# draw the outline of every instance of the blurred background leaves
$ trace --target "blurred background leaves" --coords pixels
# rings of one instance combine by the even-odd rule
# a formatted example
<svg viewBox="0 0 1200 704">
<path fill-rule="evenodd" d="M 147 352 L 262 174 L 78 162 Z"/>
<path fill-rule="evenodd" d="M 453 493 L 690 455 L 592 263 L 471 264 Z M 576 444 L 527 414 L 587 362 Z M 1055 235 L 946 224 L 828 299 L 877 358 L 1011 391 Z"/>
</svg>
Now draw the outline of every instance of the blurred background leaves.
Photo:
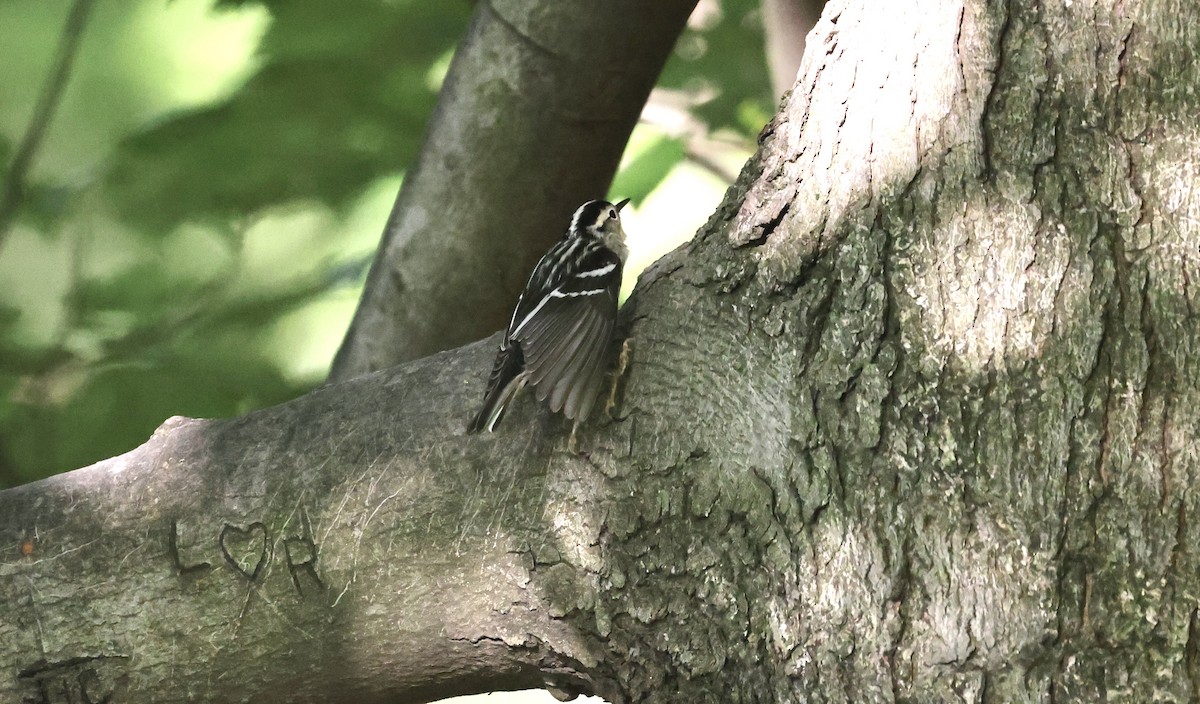
<svg viewBox="0 0 1200 704">
<path fill-rule="evenodd" d="M 405 167 L 415 155 L 454 47 L 465 31 L 473 5 L 465 0 L 346 0 L 11 0 L 0 4 L 0 45 L 5 46 L 6 82 L 0 97 L 0 155 L 4 184 L 18 194 L 0 228 L 0 489 L 131 450 L 168 416 L 228 417 L 297 396 L 321 382 L 349 320 Z M 634 199 L 631 274 L 690 236 L 707 216 L 753 146 L 755 135 L 775 109 L 764 64 L 759 4 L 750 0 L 702 1 L 630 143 L 612 192 Z M 68 18 L 81 1 L 90 5 L 57 100 L 39 125 L 35 105 L 49 91 Z M 33 128 L 45 128 L 26 165 L 16 161 Z"/>
</svg>

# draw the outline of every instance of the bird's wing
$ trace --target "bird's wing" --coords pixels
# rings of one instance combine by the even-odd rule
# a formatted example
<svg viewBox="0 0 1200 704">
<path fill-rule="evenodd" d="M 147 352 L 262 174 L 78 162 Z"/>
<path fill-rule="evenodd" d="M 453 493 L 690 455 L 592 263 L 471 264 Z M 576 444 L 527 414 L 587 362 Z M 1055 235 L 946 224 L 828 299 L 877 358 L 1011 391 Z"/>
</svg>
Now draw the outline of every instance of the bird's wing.
<svg viewBox="0 0 1200 704">
<path fill-rule="evenodd" d="M 523 375 L 524 363 L 520 346 L 511 344 L 506 347 L 502 346 L 497 355 L 495 360 L 482 407 L 473 418 L 467 429 L 468 434 L 478 433 L 484 430 L 491 431 L 502 418 L 508 404 L 519 390 L 524 386 L 526 379 Z"/>
<path fill-rule="evenodd" d="M 621 260 L 609 250 L 601 249 L 586 258 L 584 265 L 575 269 L 577 273 L 550 290 L 527 306 L 524 317 L 514 317 L 509 335 L 522 349 L 529 382 L 534 385 L 538 398 L 547 402 L 553 412 L 563 410 L 570 419 L 582 420 L 587 417 L 603 374 L 607 350 L 615 322 L 621 277 Z"/>
<path fill-rule="evenodd" d="M 579 269 L 576 265 L 581 259 L 594 257 L 598 249 L 597 242 L 583 241 L 576 237 L 564 237 L 551 248 L 541 259 L 532 271 L 510 319 L 506 339 L 512 338 L 531 314 L 537 310 L 548 293 L 566 283 L 574 270 Z"/>
</svg>

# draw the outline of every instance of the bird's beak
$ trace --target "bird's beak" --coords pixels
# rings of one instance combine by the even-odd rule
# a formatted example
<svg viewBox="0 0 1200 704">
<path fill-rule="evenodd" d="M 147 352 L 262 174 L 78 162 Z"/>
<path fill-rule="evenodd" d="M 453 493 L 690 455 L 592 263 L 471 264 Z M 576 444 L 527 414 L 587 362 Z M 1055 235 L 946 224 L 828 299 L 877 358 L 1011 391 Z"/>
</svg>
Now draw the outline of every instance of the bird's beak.
<svg viewBox="0 0 1200 704">
<path fill-rule="evenodd" d="M 619 213 L 623 207 L 631 201 L 627 198 L 615 204 L 615 208 Z"/>
</svg>

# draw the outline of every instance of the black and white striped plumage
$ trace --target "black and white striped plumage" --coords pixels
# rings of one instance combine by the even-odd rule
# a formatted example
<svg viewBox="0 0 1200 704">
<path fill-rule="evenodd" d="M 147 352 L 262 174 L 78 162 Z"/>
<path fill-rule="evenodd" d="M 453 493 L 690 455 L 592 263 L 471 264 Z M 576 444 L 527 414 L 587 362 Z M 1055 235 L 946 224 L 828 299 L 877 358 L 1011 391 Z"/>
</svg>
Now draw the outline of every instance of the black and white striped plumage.
<svg viewBox="0 0 1200 704">
<path fill-rule="evenodd" d="M 537 398 L 578 423 L 587 419 L 603 379 L 612 332 L 616 319 L 623 264 L 628 252 L 618 213 L 628 200 L 615 204 L 597 200 L 585 203 L 575 212 L 566 235 L 540 260 L 529 279 L 512 316 L 495 361 L 483 406 L 468 427 L 468 433 L 493 430 L 517 392 L 527 384 L 533 385 Z"/>
</svg>

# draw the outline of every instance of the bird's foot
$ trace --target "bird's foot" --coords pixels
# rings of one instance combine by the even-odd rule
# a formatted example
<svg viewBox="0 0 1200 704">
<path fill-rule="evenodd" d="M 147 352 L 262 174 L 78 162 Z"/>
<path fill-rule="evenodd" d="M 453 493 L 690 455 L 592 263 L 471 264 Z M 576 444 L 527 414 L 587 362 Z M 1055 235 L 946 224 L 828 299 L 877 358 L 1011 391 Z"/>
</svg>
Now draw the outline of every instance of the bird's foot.
<svg viewBox="0 0 1200 704">
<path fill-rule="evenodd" d="M 632 338 L 626 338 L 623 342 L 616 369 L 615 368 L 609 392 L 604 407 L 604 415 L 610 419 L 612 418 L 611 411 L 616 405 L 621 382 L 628 367 L 631 353 Z"/>
<path fill-rule="evenodd" d="M 578 454 L 576 438 L 576 433 L 578 426 L 578 422 L 573 422 L 571 431 L 567 443 L 567 449 L 572 454 Z"/>
</svg>

